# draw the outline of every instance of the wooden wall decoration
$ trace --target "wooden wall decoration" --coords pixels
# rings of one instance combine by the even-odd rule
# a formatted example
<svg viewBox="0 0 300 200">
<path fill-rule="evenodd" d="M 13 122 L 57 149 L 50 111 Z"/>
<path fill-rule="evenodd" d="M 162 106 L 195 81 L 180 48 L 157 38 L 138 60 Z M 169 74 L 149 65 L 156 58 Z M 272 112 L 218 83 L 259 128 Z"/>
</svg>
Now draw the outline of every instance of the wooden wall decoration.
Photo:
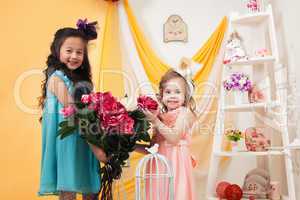
<svg viewBox="0 0 300 200">
<path fill-rule="evenodd" d="M 187 25 L 179 15 L 171 15 L 167 20 L 165 24 L 164 25 L 164 41 L 165 43 L 172 42 L 187 42 L 188 40 L 188 38 Z"/>
</svg>

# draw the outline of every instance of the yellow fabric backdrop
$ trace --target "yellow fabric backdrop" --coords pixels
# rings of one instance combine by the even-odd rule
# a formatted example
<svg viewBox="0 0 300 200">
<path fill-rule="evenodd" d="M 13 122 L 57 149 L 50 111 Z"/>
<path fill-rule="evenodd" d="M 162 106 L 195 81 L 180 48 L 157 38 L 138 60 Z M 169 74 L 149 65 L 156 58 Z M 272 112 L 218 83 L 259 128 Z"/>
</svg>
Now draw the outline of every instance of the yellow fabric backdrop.
<svg viewBox="0 0 300 200">
<path fill-rule="evenodd" d="M 108 2 L 106 12 L 105 22 L 101 28 L 103 27 L 103 35 L 101 43 L 101 49 L 99 50 L 101 55 L 99 60 L 100 60 L 99 72 L 96 76 L 97 80 L 96 87 L 97 91 L 112 91 L 115 96 L 120 97 L 124 97 L 124 87 L 122 71 L 122 67 L 120 47 L 119 28 L 117 8 L 115 4 Z"/>
<path fill-rule="evenodd" d="M 58 0 L 45 1 L 35 0 L 25 1 L 12 0 L 8 1 L 1 1 L 0 11 L 2 20 L 1 25 L 0 38 L 1 44 L 0 53 L 1 57 L 0 64 L 1 71 L 0 76 L 0 92 L 1 96 L 0 101 L 0 131 L 1 135 L 0 146 L 1 155 L 0 160 L 1 165 L 0 170 L 1 184 L 0 182 L 1 199 L 10 200 L 53 200 L 58 198 L 54 196 L 41 198 L 37 196 L 39 185 L 41 146 L 41 128 L 38 119 L 41 115 L 35 111 L 37 108 L 37 98 L 41 93 L 40 85 L 43 78 L 40 72 L 45 66 L 45 62 L 49 52 L 50 44 L 57 29 L 65 26 L 74 27 L 78 18 L 87 18 L 92 21 L 97 20 L 99 23 L 99 33 L 100 37 L 89 45 L 89 54 L 94 77 L 93 78 L 95 83 L 98 79 L 101 50 L 100 41 L 102 40 L 104 23 L 107 7 L 107 2 L 99 0 L 77 0 L 79 1 L 67 0 L 62 1 Z M 110 86 L 112 91 L 116 91 L 117 96 L 120 85 L 115 84 Z M 118 62 L 119 56 L 116 55 L 114 62 Z M 18 87 L 17 82 L 21 82 Z"/>
</svg>

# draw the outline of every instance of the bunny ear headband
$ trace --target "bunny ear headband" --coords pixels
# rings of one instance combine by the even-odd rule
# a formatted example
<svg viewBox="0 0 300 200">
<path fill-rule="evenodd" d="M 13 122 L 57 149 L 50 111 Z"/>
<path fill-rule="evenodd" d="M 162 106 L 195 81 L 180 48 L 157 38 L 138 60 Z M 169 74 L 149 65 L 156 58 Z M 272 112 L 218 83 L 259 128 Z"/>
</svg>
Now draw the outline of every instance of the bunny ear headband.
<svg viewBox="0 0 300 200">
<path fill-rule="evenodd" d="M 96 27 L 97 21 L 91 22 L 89 24 L 87 19 L 81 20 L 83 19 L 78 19 L 77 23 L 76 25 L 78 30 L 83 32 L 86 36 L 88 40 L 92 40 L 97 38 L 97 34 Z"/>
<path fill-rule="evenodd" d="M 180 60 L 180 63 L 178 67 L 174 69 L 174 70 L 182 76 L 186 81 L 188 85 L 189 93 L 189 98 L 191 98 L 194 92 L 195 88 L 192 78 L 201 67 L 202 65 L 191 60 L 191 59 L 184 57 Z"/>
</svg>

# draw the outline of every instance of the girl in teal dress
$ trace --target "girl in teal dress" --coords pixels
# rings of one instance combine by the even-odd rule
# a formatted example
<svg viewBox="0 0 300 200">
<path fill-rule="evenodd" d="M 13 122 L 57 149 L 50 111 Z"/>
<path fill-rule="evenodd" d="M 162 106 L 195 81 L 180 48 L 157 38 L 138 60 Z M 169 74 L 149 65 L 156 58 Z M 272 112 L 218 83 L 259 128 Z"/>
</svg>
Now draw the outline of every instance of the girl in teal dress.
<svg viewBox="0 0 300 200">
<path fill-rule="evenodd" d="M 62 28 L 57 31 L 51 46 L 51 53 L 48 57 L 47 62 L 47 67 L 44 72 L 46 78 L 42 85 L 42 95 L 40 98 L 40 105 L 43 109 L 43 113 L 41 118 L 42 128 L 42 150 L 41 169 L 39 195 L 59 195 L 59 200 L 76 199 L 76 193 L 81 193 L 84 200 L 93 199 L 98 199 L 98 195 L 100 187 L 99 165 L 99 161 L 106 162 L 106 156 L 103 150 L 93 145 L 86 143 L 78 134 L 74 134 L 61 140 L 57 135 L 59 124 L 64 119 L 60 111 L 63 107 L 67 106 L 80 98 L 82 94 L 90 92 L 92 87 L 90 64 L 88 60 L 87 47 L 88 41 L 98 36 L 94 30 L 92 37 L 87 31 L 82 29 L 66 28 Z"/>
</svg>

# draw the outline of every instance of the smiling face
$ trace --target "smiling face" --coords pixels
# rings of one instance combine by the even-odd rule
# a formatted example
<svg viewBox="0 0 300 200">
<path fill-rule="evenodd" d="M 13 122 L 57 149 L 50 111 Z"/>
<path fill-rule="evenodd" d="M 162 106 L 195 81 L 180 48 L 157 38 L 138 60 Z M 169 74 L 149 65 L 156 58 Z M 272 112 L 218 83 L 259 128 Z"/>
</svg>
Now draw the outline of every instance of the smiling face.
<svg viewBox="0 0 300 200">
<path fill-rule="evenodd" d="M 168 80 L 165 84 L 164 84 L 162 92 L 162 102 L 166 107 L 168 111 L 170 111 L 178 108 L 183 105 L 185 101 L 185 97 L 186 91 L 185 82 L 182 78 L 178 77 Z"/>
<path fill-rule="evenodd" d="M 78 68 L 82 65 L 84 57 L 84 53 L 85 45 L 84 41 L 80 38 L 78 37 L 68 37 L 64 42 L 61 47 L 60 50 L 60 56 L 59 58 L 62 63 L 66 64 L 66 65 L 70 70 L 74 70 Z"/>
</svg>

